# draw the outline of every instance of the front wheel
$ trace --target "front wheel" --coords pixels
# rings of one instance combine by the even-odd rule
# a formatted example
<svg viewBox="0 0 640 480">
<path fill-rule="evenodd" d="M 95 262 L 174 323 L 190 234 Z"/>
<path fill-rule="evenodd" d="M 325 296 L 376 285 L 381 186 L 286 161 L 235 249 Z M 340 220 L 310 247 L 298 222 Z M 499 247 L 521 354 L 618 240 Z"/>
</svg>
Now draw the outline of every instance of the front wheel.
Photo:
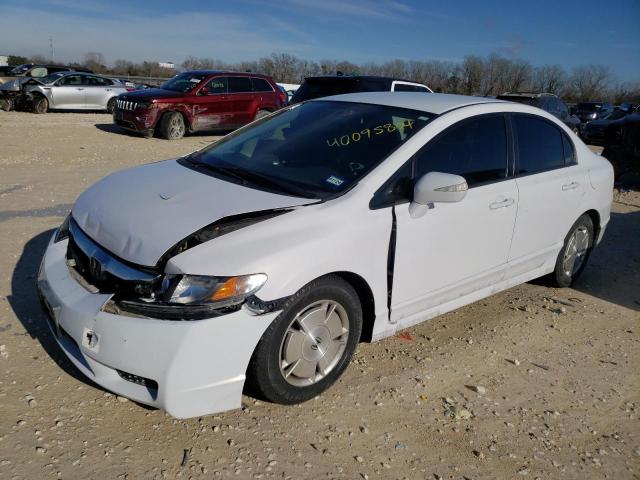
<svg viewBox="0 0 640 480">
<path fill-rule="evenodd" d="M 49 107 L 49 103 L 47 99 L 43 96 L 40 96 L 40 95 L 33 99 L 33 112 L 37 114 L 43 114 L 47 112 Z"/>
<path fill-rule="evenodd" d="M 109 100 L 106 107 L 107 111 L 107 113 L 112 114 L 114 110 L 116 101 L 116 97 L 114 97 L 110 99 Z"/>
<path fill-rule="evenodd" d="M 186 130 L 184 119 L 180 113 L 176 112 L 167 112 L 162 118 L 160 127 L 161 135 L 166 139 L 171 140 L 175 140 L 183 137 Z"/>
<path fill-rule="evenodd" d="M 564 244 L 557 258 L 555 269 L 549 276 L 550 283 L 556 287 L 569 287 L 581 274 L 585 268 L 593 248 L 594 238 L 594 226 L 591 217 L 587 214 L 583 214 L 574 224 L 565 238 Z"/>
<path fill-rule="evenodd" d="M 287 303 L 284 309 L 264 333 L 252 356 L 247 374 L 247 386 L 250 393 L 276 403 L 291 404 L 303 402 L 320 394 L 335 382 L 346 368 L 357 346 L 362 328 L 362 310 L 358 296 L 353 287 L 340 277 L 329 275 L 312 282 L 295 294 Z"/>
<path fill-rule="evenodd" d="M 255 116 L 254 120 L 257 120 L 265 117 L 272 113 L 271 111 L 260 109 L 262 110 L 258 110 Z"/>
</svg>

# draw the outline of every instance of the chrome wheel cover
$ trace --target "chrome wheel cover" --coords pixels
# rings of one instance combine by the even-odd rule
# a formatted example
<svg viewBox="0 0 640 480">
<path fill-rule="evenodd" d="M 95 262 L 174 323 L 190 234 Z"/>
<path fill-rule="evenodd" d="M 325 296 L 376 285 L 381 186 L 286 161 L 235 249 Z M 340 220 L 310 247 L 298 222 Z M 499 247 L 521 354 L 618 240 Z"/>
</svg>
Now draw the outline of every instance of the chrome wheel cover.
<svg viewBox="0 0 640 480">
<path fill-rule="evenodd" d="M 296 314 L 286 331 L 281 343 L 279 353 L 279 366 L 282 376 L 289 384 L 301 387 L 311 385 L 326 377 L 336 366 L 340 360 L 346 348 L 349 334 L 349 318 L 343 306 L 332 300 L 320 300 L 309 305 Z"/>
<path fill-rule="evenodd" d="M 184 123 L 181 117 L 176 115 L 172 117 L 169 128 L 171 137 L 174 138 L 182 137 L 184 133 Z"/>
<path fill-rule="evenodd" d="M 579 270 L 584 263 L 589 246 L 589 230 L 584 226 L 579 226 L 573 233 L 569 239 L 565 249 L 562 267 L 565 274 L 571 277 Z"/>
</svg>

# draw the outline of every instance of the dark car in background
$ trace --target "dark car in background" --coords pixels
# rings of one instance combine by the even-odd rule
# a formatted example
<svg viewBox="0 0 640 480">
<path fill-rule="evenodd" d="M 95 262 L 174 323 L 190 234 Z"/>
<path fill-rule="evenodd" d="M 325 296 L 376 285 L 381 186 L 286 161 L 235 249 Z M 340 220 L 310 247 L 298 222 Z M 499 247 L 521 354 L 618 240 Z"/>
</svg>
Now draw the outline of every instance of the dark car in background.
<svg viewBox="0 0 640 480">
<path fill-rule="evenodd" d="M 548 93 L 505 93 L 496 97 L 497 99 L 516 102 L 529 105 L 540 108 L 557 117 L 562 121 L 578 135 L 579 131 L 580 122 L 579 118 L 571 114 L 566 104 L 556 95 Z"/>
<path fill-rule="evenodd" d="M 580 135 L 585 142 L 591 144 L 604 144 L 611 136 L 619 135 L 621 126 L 625 118 L 632 112 L 619 109 L 615 109 L 610 113 L 602 118 L 588 122 L 581 127 Z"/>
<path fill-rule="evenodd" d="M 581 102 L 576 105 L 576 115 L 583 124 L 595 120 L 603 118 L 613 112 L 614 108 L 612 104 L 607 102 Z"/>
<path fill-rule="evenodd" d="M 180 138 L 187 132 L 235 129 L 277 110 L 286 105 L 286 94 L 281 91 L 271 77 L 255 74 L 224 71 L 200 70 L 185 72 L 175 76 L 157 88 L 139 90 L 120 95 L 117 99 L 113 113 L 114 123 L 122 128 L 138 132 L 147 137 L 152 136 L 157 130 L 163 138 L 172 140 Z"/>
<path fill-rule="evenodd" d="M 389 77 L 371 76 L 358 76 L 333 75 L 327 76 L 307 77 L 291 98 L 289 103 L 293 104 L 313 99 L 336 95 L 352 93 L 385 91 L 398 92 L 402 91 L 407 92 L 416 92 L 433 93 L 431 89 L 425 85 L 407 80 Z"/>
</svg>

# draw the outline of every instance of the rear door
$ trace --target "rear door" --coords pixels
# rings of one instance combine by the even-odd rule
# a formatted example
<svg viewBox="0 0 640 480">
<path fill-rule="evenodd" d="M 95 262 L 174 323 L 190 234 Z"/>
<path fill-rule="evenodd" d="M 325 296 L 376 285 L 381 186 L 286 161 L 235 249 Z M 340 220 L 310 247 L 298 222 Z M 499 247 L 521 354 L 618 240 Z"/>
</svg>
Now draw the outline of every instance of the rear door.
<svg viewBox="0 0 640 480">
<path fill-rule="evenodd" d="M 228 90 L 233 106 L 233 123 L 238 126 L 246 124 L 252 121 L 255 114 L 254 101 L 255 94 L 253 92 L 252 82 L 250 77 L 236 76 L 230 76 L 228 79 Z"/>
<path fill-rule="evenodd" d="M 541 117 L 523 114 L 511 114 L 515 140 L 516 164 L 515 168 L 516 180 L 519 192 L 518 212 L 509 259 L 509 276 L 514 277 L 538 269 L 543 269 L 553 265 L 567 233 L 572 225 L 581 213 L 580 208 L 585 191 L 585 176 L 576 162 L 573 144 L 567 135 L 555 124 Z"/>
<path fill-rule="evenodd" d="M 72 74 L 64 77 L 56 82 L 51 88 L 52 108 L 71 109 L 80 109 L 84 107 L 85 101 L 85 97 L 86 85 L 82 74 Z"/>
<path fill-rule="evenodd" d="M 193 124 L 192 126 L 194 130 L 206 130 L 230 127 L 234 125 L 234 111 L 233 102 L 228 92 L 228 77 L 214 77 L 205 84 L 200 90 L 194 99 L 193 112 Z"/>
<path fill-rule="evenodd" d="M 85 99 L 85 107 L 88 109 L 105 109 L 108 101 L 113 95 L 112 91 L 113 91 L 114 82 L 109 79 L 92 75 L 85 75 L 86 82 Z"/>
</svg>

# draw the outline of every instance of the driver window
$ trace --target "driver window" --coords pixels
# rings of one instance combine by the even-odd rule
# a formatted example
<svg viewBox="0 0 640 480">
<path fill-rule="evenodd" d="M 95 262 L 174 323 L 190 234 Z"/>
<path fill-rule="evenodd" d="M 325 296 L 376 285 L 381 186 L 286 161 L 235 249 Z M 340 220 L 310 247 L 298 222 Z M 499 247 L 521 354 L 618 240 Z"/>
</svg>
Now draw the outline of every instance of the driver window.
<svg viewBox="0 0 640 480">
<path fill-rule="evenodd" d="M 66 86 L 79 86 L 83 84 L 82 80 L 80 76 L 81 75 L 70 75 L 65 77 L 65 78 L 61 80 L 60 84 Z"/>
<path fill-rule="evenodd" d="M 228 82 L 227 77 L 215 77 L 209 81 L 205 88 L 208 90 L 208 95 L 223 94 L 227 93 L 227 84 Z"/>
<path fill-rule="evenodd" d="M 416 166 L 416 179 L 430 172 L 438 172 L 456 174 L 464 177 L 470 187 L 480 184 L 498 181 L 506 178 L 508 162 L 506 129 L 504 117 L 500 115 L 487 115 L 469 119 L 451 127 L 442 134 L 427 143 L 415 156 Z"/>
</svg>

